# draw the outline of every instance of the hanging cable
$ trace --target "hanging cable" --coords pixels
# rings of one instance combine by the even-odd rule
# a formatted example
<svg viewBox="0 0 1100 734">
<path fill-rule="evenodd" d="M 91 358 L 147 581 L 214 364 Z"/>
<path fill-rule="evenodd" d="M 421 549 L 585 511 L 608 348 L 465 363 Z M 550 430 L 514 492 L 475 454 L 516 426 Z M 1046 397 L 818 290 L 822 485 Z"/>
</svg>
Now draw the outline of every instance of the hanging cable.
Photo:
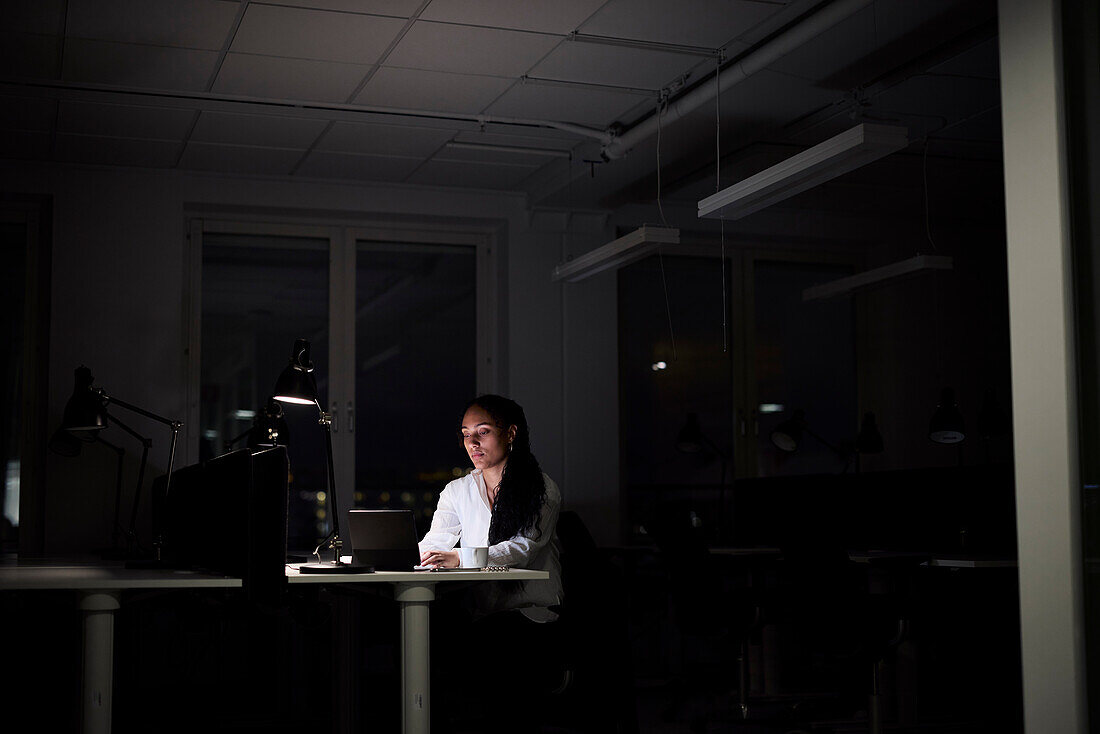
<svg viewBox="0 0 1100 734">
<path fill-rule="evenodd" d="M 656 163 L 657 193 L 657 204 L 663 227 L 667 228 L 668 224 L 665 218 L 661 201 L 661 162 L 660 158 L 661 144 L 661 117 L 667 97 L 667 90 L 662 90 L 658 103 L 656 112 L 657 118 Z M 666 312 L 673 355 L 673 360 L 677 360 L 677 355 L 666 276 L 663 258 L 663 246 L 658 246 L 658 255 L 666 307 Z"/>
<path fill-rule="evenodd" d="M 728 309 L 725 259 L 724 214 L 720 214 L 720 264 L 722 284 L 722 319 L 723 353 L 728 353 Z M 716 93 L 715 99 L 716 105 L 716 193 L 721 190 L 720 167 L 721 154 L 720 137 L 720 129 L 721 119 L 720 104 L 721 92 L 720 75 L 722 60 L 722 54 L 720 50 L 716 56 L 716 75 L 715 79 Z"/>
<path fill-rule="evenodd" d="M 938 250 L 933 238 L 930 227 L 930 211 L 927 170 L 927 159 L 929 139 L 926 135 L 924 142 L 924 146 L 922 158 L 922 171 L 923 183 L 924 205 L 924 214 L 926 229 L 926 236 L 934 252 Z"/>
</svg>

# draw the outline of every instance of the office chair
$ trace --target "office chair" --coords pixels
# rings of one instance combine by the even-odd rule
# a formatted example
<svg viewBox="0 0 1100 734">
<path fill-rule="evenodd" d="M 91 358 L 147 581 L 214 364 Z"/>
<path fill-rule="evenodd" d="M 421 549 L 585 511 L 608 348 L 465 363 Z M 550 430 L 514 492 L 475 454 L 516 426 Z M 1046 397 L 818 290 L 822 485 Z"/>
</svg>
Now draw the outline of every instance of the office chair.
<svg viewBox="0 0 1100 734">
<path fill-rule="evenodd" d="M 866 707 L 869 730 L 874 734 L 882 732 L 882 702 L 880 672 L 883 663 L 905 638 L 911 613 L 904 592 L 907 575 L 925 559 L 912 557 L 874 559 L 872 568 L 851 562 L 844 544 L 847 534 L 838 495 L 827 481 L 810 484 L 792 490 L 785 500 L 790 509 L 783 522 L 782 559 L 776 563 L 778 581 L 769 594 L 764 616 L 784 626 L 804 654 L 802 662 L 785 681 L 796 694 L 835 694 L 835 710 L 820 712 L 833 718 L 847 706 L 854 712 Z M 885 572 L 897 583 L 873 591 L 870 586 L 868 572 Z M 821 670 L 814 670 L 807 660 L 815 661 Z M 801 708 L 813 716 L 812 704 Z M 819 708 L 828 708 L 823 699 L 818 700 Z M 828 679 L 824 691 L 820 688 L 824 676 Z"/>
<path fill-rule="evenodd" d="M 548 705 L 559 715 L 550 717 L 556 724 L 582 732 L 617 732 L 621 734 L 634 734 L 638 729 L 626 626 L 625 587 L 621 572 L 601 554 L 589 530 L 577 512 L 565 510 L 560 513 L 557 526 L 564 600 L 558 611 L 560 619 L 554 624 L 558 665 L 561 674 L 556 685 L 548 691 Z"/>
<path fill-rule="evenodd" d="M 713 716 L 715 706 L 703 692 L 714 688 L 713 682 L 728 673 L 730 660 L 738 659 L 737 719 L 748 716 L 748 648 L 750 635 L 757 629 L 761 618 L 761 603 L 748 579 L 759 559 L 718 558 L 711 554 L 701 519 L 690 503 L 666 503 L 657 507 L 645 525 L 648 534 L 654 541 L 668 573 L 669 597 L 674 624 L 681 638 L 681 672 L 677 682 L 680 688 L 674 706 L 691 708 L 690 725 L 695 731 L 704 728 Z M 708 666 L 699 654 L 706 650 L 718 651 L 718 657 Z"/>
</svg>

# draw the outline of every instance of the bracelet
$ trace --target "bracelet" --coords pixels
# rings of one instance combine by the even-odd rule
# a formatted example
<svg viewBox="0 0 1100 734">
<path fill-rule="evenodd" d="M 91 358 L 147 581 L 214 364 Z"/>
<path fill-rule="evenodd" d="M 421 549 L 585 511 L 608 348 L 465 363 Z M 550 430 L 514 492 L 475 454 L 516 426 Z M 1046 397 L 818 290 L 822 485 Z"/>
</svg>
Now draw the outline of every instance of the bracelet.
<svg viewBox="0 0 1100 734">
<path fill-rule="evenodd" d="M 487 566 L 482 570 L 493 572 L 506 572 L 509 568 L 506 566 Z"/>
</svg>

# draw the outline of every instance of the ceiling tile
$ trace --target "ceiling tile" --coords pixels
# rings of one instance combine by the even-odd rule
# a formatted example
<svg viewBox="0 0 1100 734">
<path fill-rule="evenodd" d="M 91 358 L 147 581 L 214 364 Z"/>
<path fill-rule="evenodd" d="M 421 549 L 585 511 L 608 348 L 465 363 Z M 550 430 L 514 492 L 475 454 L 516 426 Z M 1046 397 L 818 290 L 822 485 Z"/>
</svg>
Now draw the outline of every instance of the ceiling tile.
<svg viewBox="0 0 1100 734">
<path fill-rule="evenodd" d="M 203 90 L 213 71 L 218 57 L 217 52 L 75 39 L 69 38 L 65 43 L 63 78 L 67 80 L 101 83 L 124 86 L 147 87 L 162 89 Z"/>
<path fill-rule="evenodd" d="M 515 81 L 501 77 L 481 76 L 388 67 L 382 67 L 374 74 L 355 100 L 358 104 L 408 109 L 433 110 L 472 114 L 480 113 L 485 107 L 500 96 Z"/>
<path fill-rule="evenodd" d="M 520 182 L 538 169 L 528 166 L 516 166 L 435 160 L 430 160 L 422 166 L 408 179 L 408 183 L 454 187 L 466 187 L 496 190 L 514 190 Z"/>
<path fill-rule="evenodd" d="M 361 0 L 265 0 L 266 4 L 275 5 L 283 5 L 359 13 L 369 12 L 370 14 L 408 18 L 421 6 L 423 0 L 370 0 L 369 4 Z"/>
<path fill-rule="evenodd" d="M 403 181 L 424 159 L 417 157 L 378 156 L 360 155 L 313 150 L 294 175 L 312 178 L 329 178 L 368 181 L 386 181 L 390 182 Z"/>
<path fill-rule="evenodd" d="M 512 77 L 519 77 L 562 40 L 554 36 L 532 33 L 417 21 L 386 60 L 386 65 L 419 69 Z"/>
<path fill-rule="evenodd" d="M 195 142 L 188 143 L 179 163 L 180 168 L 243 174 L 288 175 L 302 156 L 302 151 L 275 148 L 232 146 Z"/>
<path fill-rule="evenodd" d="M 417 157 L 424 158 L 433 153 L 456 133 L 452 130 L 404 126 L 377 125 L 343 122 L 336 122 L 315 148 L 322 150 L 366 154 L 374 154 Z"/>
<path fill-rule="evenodd" d="M 59 37 L 37 34 L 0 32 L 0 73 L 4 78 L 21 79 L 54 79 L 58 78 L 60 68 Z"/>
<path fill-rule="evenodd" d="M 701 64 L 704 60 L 696 56 L 582 42 L 568 42 L 560 45 L 530 71 L 532 77 L 647 89 L 659 90 Z M 713 71 L 714 61 L 709 61 L 708 70 Z"/>
<path fill-rule="evenodd" d="M 635 94 L 622 93 L 599 90 L 527 83 L 513 87 L 499 100 L 486 110 L 488 114 L 521 118 L 562 121 L 604 127 L 619 119 L 620 115 L 644 101 L 645 97 Z"/>
<path fill-rule="evenodd" d="M 6 132 L 0 138 L 0 158 L 27 160 L 45 160 L 49 158 L 50 152 L 50 133 L 42 131 L 15 130 Z"/>
<path fill-rule="evenodd" d="M 62 17 L 64 10 L 64 0 L 37 0 L 33 2 L 9 2 L 4 4 L 4 24 L 7 31 L 55 35 L 60 32 Z"/>
<path fill-rule="evenodd" d="M 325 120 L 272 115 L 253 115 L 203 111 L 190 137 L 193 141 L 300 149 L 308 149 L 329 123 Z"/>
<path fill-rule="evenodd" d="M 309 100 L 344 102 L 351 95 L 371 67 L 344 63 L 299 59 L 290 59 L 234 53 L 229 53 L 226 57 L 213 87 L 213 92 L 264 98 Z"/>
<path fill-rule="evenodd" d="M 149 2 L 145 0 L 69 0 L 66 33 L 67 37 L 201 49 L 221 49 L 227 39 L 240 6 L 238 2 L 227 0 L 174 0 L 170 2 Z"/>
<path fill-rule="evenodd" d="M 90 103 L 63 100 L 60 104 L 57 128 L 59 132 L 102 136 L 181 141 L 186 135 L 195 115 L 195 111 L 186 109 Z"/>
<path fill-rule="evenodd" d="M 712 48 L 718 48 L 741 35 L 773 14 L 783 9 L 784 5 L 744 0 L 679 0 L 672 2 L 657 0 L 611 0 L 579 29 L 581 33 L 595 35 Z"/>
<path fill-rule="evenodd" d="M 347 13 L 253 4 L 247 10 L 231 46 L 231 51 L 264 55 L 368 64 L 374 64 L 408 21 L 400 19 Z"/>
<path fill-rule="evenodd" d="M 83 163 L 161 168 L 170 167 L 174 164 L 179 151 L 180 143 L 176 142 L 153 140 L 145 140 L 66 134 L 58 134 L 56 138 L 54 159 L 58 160 Z"/>
<path fill-rule="evenodd" d="M 46 131 L 51 130 L 57 113 L 57 100 L 45 98 L 2 96 L 0 100 L 0 109 L 4 109 L 4 114 L 0 115 L 0 128 L 9 130 Z"/>
<path fill-rule="evenodd" d="M 519 2 L 512 0 L 434 0 L 419 17 L 425 20 L 449 22 L 566 35 L 574 30 L 604 4 L 605 0 L 526 0 Z"/>
</svg>

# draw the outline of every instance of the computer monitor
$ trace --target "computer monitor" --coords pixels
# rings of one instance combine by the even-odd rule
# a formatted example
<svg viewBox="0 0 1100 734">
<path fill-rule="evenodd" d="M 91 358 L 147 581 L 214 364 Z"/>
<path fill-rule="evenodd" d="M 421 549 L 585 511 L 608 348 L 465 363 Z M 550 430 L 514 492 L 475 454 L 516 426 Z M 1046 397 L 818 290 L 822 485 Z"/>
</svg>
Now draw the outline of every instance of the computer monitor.
<svg viewBox="0 0 1100 734">
<path fill-rule="evenodd" d="M 230 452 L 205 462 L 188 466 L 173 472 L 170 494 L 163 497 L 163 476 L 156 487 L 158 525 L 162 530 L 162 559 L 167 566 L 240 577 L 250 599 L 275 602 L 285 589 L 288 485 L 288 463 L 285 447 L 278 446 L 253 453 L 246 448 Z"/>
</svg>

